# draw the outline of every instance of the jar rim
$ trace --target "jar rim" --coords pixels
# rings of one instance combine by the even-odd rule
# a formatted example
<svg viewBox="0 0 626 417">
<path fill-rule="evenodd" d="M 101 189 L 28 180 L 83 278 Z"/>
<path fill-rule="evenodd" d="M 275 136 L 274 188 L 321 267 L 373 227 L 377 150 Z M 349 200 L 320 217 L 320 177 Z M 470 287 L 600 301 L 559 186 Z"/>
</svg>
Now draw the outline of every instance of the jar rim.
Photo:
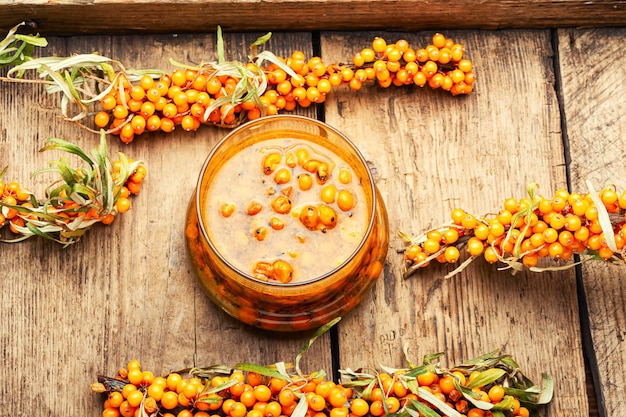
<svg viewBox="0 0 626 417">
<path fill-rule="evenodd" d="M 229 268 L 252 283 L 265 286 L 281 288 L 294 288 L 320 282 L 334 275 L 348 264 L 364 246 L 374 227 L 378 202 L 377 195 L 378 191 L 375 185 L 373 176 L 369 168 L 367 161 L 361 152 L 348 137 L 337 129 L 324 122 L 306 116 L 296 115 L 271 115 L 242 124 L 227 134 L 212 148 L 203 164 L 196 184 L 195 203 L 196 214 L 200 220 L 198 225 L 204 239 L 218 258 Z M 203 206 L 201 193 L 203 180 L 206 172 L 218 151 L 229 143 L 231 139 L 242 131 L 253 128 L 257 125 L 273 122 L 278 123 L 282 120 L 293 122 L 301 122 L 319 127 L 320 129 L 329 131 L 338 137 L 349 149 L 363 167 L 367 178 L 366 182 L 371 196 L 371 204 L 368 211 L 369 220 L 362 238 L 350 255 L 340 264 L 322 275 L 312 278 L 300 281 L 285 283 L 260 280 L 233 265 L 214 245 L 203 221 Z"/>
</svg>

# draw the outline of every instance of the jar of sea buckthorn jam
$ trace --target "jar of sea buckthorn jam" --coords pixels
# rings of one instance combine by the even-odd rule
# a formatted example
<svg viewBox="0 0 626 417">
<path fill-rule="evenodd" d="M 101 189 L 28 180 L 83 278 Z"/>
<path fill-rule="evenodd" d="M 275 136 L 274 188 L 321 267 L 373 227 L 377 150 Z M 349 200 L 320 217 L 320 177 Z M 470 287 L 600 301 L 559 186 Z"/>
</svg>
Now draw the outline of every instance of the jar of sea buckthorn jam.
<svg viewBox="0 0 626 417">
<path fill-rule="evenodd" d="M 296 331 L 316 328 L 352 310 L 370 290 L 382 272 L 388 248 L 388 223 L 386 210 L 366 161 L 351 141 L 335 129 L 317 120 L 295 115 L 281 115 L 263 118 L 247 123 L 232 131 L 217 144 L 203 165 L 196 188 L 189 205 L 186 224 L 186 240 L 191 263 L 200 282 L 211 300 L 232 316 L 249 325 L 274 331 Z"/>
</svg>

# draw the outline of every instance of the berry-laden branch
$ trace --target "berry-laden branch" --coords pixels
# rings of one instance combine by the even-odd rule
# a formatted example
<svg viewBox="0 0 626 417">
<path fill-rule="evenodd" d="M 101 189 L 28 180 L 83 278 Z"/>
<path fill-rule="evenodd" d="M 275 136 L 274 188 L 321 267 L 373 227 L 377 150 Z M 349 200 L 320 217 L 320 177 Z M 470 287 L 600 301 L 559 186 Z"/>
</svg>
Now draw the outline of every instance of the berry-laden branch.
<svg viewBox="0 0 626 417">
<path fill-rule="evenodd" d="M 154 131 L 172 132 L 177 126 L 186 131 L 194 131 L 205 123 L 223 127 L 235 127 L 246 121 L 324 102 L 333 89 L 346 86 L 353 90 L 360 90 L 364 84 L 374 83 L 384 88 L 392 86 L 426 86 L 447 91 L 454 95 L 466 95 L 472 92 L 476 78 L 471 61 L 464 57 L 465 47 L 440 33 L 433 35 L 431 44 L 415 50 L 404 38 L 389 44 L 381 36 L 374 39 L 370 47 L 366 47 L 354 55 L 351 64 L 325 63 L 321 57 L 307 58 L 303 52 L 295 51 L 288 57 L 280 57 L 267 50 L 257 50 L 270 39 L 271 32 L 251 44 L 248 62 L 229 61 L 225 57 L 221 29 L 218 27 L 217 38 L 218 61 L 202 63 L 196 66 L 170 61 L 179 68 L 170 73 L 158 70 L 127 70 L 120 62 L 95 54 L 84 54 L 67 57 L 26 58 L 25 62 L 12 68 L 3 81 L 34 82 L 21 76 L 29 70 L 35 70 L 39 75 L 38 82 L 46 84 L 49 92 L 63 92 L 62 114 L 69 120 L 76 122 L 92 116 L 95 129 L 104 129 L 127 143 L 145 132 Z M 80 125 L 92 130 L 93 126 Z"/>
<path fill-rule="evenodd" d="M 511 356 L 494 351 L 448 369 L 442 368 L 436 361 L 442 354 L 426 355 L 421 365 L 410 364 L 408 368 L 400 369 L 383 367 L 379 370 L 364 369 L 340 371 L 341 381 L 335 382 L 326 378 L 326 372 L 320 371 L 309 374 L 293 373 L 292 366 L 282 362 L 267 366 L 243 363 L 230 367 L 218 365 L 205 368 L 193 368 L 157 376 L 151 371 L 142 369 L 139 360 L 132 360 L 113 377 L 99 376 L 98 381 L 91 386 L 93 392 L 105 394 L 102 417 L 162 416 L 169 417 L 377 417 L 387 416 L 408 417 L 493 417 L 538 415 L 538 409 L 551 401 L 553 393 L 553 379 L 547 374 L 543 374 L 540 387 L 524 376 Z"/>
<path fill-rule="evenodd" d="M 53 172 L 59 174 L 61 179 L 47 187 L 45 200 L 37 200 L 33 193 L 24 188 L 16 181 L 4 182 L 7 167 L 0 172 L 0 232 L 7 224 L 10 231 L 18 237 L 0 240 L 7 243 L 19 242 L 34 236 L 48 239 L 67 246 L 76 242 L 95 224 L 99 223 L 107 225 L 112 223 L 117 215 L 128 211 L 131 207 L 130 196 L 139 193 L 147 172 L 143 162 L 131 160 L 120 152 L 116 161 L 109 160 L 105 133 L 101 133 L 100 146 L 87 153 L 77 146 L 60 139 L 50 139 L 40 151 L 56 150 L 77 156 L 87 163 L 84 167 L 71 168 L 69 159 L 64 157 L 50 163 L 51 167 L 36 171 L 33 175 L 45 172 Z"/>
<path fill-rule="evenodd" d="M 504 269 L 512 269 L 513 273 L 526 269 L 537 272 L 566 269 L 577 265 L 570 261 L 576 253 L 581 257 L 582 261 L 601 260 L 623 265 L 626 245 L 626 191 L 619 194 L 614 186 L 608 186 L 596 193 L 588 182 L 589 191 L 585 193 L 558 190 L 549 198 L 535 195 L 537 184 L 532 182 L 528 187 L 528 197 L 520 199 L 507 198 L 498 212 L 494 214 L 478 217 L 458 207 L 451 211 L 451 221 L 412 237 L 406 233 L 399 232 L 407 246 L 403 250 L 405 278 L 428 266 L 433 260 L 458 266 L 447 277 L 457 274 L 478 257 L 483 257 L 488 263 L 502 263 Z M 556 266 L 539 264 L 544 259 L 563 262 Z"/>
</svg>

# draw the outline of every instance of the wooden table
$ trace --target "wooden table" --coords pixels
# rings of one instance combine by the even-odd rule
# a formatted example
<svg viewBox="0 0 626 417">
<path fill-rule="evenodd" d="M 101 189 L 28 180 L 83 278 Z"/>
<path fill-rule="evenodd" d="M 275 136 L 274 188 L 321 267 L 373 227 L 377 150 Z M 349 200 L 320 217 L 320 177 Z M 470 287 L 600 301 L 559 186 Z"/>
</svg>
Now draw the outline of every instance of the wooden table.
<svg viewBox="0 0 626 417">
<path fill-rule="evenodd" d="M 379 190 L 387 204 L 391 232 L 390 249 L 384 271 L 371 294 L 332 331 L 316 341 L 302 363 L 305 371 L 385 365 L 396 367 L 406 366 L 401 346 L 407 342 L 411 357 L 419 360 L 426 353 L 444 352 L 443 364 L 453 364 L 499 347 L 513 355 L 532 380 L 547 372 L 555 378 L 555 394 L 546 416 L 620 416 L 626 376 L 626 318 L 625 269 L 596 263 L 560 272 L 515 274 L 479 260 L 451 279 L 443 278 L 450 268 L 434 266 L 405 281 L 401 274 L 403 244 L 396 231 L 416 233 L 445 221 L 456 206 L 481 215 L 498 210 L 506 197 L 524 198 L 529 181 L 540 183 L 539 193 L 549 196 L 559 188 L 587 192 L 586 179 L 598 189 L 611 182 L 621 190 L 626 187 L 623 158 L 626 147 L 626 57 L 623 53 L 624 28 L 596 28 L 578 29 L 530 20 L 527 29 L 480 30 L 476 27 L 443 31 L 464 45 L 479 77 L 473 94 L 462 98 L 426 88 L 365 88 L 356 93 L 343 88 L 332 91 L 325 105 L 299 113 L 321 118 L 350 137 L 374 166 Z M 132 208 L 110 227 L 97 227 L 68 249 L 39 239 L 1 247 L 3 275 L 0 284 L 2 366 L 0 370 L 0 409 L 18 416 L 98 416 L 103 403 L 88 389 L 97 374 L 112 374 L 131 359 L 139 359 L 145 368 L 161 373 L 194 365 L 233 364 L 244 361 L 266 364 L 292 359 L 311 334 L 271 333 L 244 326 L 210 303 L 190 270 L 184 243 L 184 223 L 187 205 L 205 157 L 227 131 L 207 125 L 196 132 L 157 133 L 140 137 L 127 147 L 113 137 L 108 146 L 147 163 L 148 177 Z M 7 175 L 41 194 L 48 181 L 29 175 L 59 155 L 37 152 L 48 137 L 60 137 L 90 148 L 97 145 L 98 137 L 60 119 L 59 97 L 47 95 L 39 86 L 0 83 L 0 166 L 10 165 Z M 127 67 L 172 69 L 167 59 L 194 62 L 215 59 L 216 36 L 211 32 L 109 35 L 102 33 L 48 38 L 50 44 L 43 55 L 66 55 L 94 51 L 121 60 Z M 308 55 L 319 54 L 328 62 L 344 62 L 378 35 L 392 41 L 403 38 L 418 46 L 429 42 L 433 29 L 401 32 L 367 31 L 362 20 L 358 31 L 316 31 L 309 27 L 275 32 L 267 47 L 280 56 L 299 48 Z M 226 51 L 231 58 L 245 58 L 248 44 L 263 32 L 226 31 Z M 0 7 L 3 24 L 18 12 L 8 6 Z M 108 19 L 117 20 L 112 9 Z"/>
</svg>

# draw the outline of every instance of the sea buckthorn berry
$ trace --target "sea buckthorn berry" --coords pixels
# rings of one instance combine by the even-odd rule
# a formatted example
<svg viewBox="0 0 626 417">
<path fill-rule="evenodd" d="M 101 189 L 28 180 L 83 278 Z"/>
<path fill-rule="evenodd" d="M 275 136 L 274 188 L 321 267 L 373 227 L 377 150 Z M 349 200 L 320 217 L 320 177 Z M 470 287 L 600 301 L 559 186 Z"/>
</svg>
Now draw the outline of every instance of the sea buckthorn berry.
<svg viewBox="0 0 626 417">
<path fill-rule="evenodd" d="M 268 230 L 266 227 L 259 227 L 254 230 L 254 236 L 256 240 L 261 241 L 265 240 L 267 236 Z"/>
<path fill-rule="evenodd" d="M 377 417 L 383 416 L 385 413 L 385 407 L 383 404 L 382 400 L 375 400 L 370 403 L 370 408 L 369 412 L 372 416 Z"/>
<path fill-rule="evenodd" d="M 337 177 L 338 181 L 343 184 L 349 184 L 352 180 L 352 175 L 350 171 L 347 169 L 344 168 L 340 169 Z"/>
<path fill-rule="evenodd" d="M 333 184 L 328 184 L 330 185 L 325 185 L 322 189 L 320 193 L 320 197 L 322 201 L 328 204 L 330 204 L 334 203 L 337 195 L 337 189 L 335 185 Z"/>
<path fill-rule="evenodd" d="M 536 266 L 539 260 L 539 254 L 536 252 L 530 252 L 532 253 L 527 253 L 522 256 L 522 264 L 527 267 L 531 267 Z"/>
<path fill-rule="evenodd" d="M 386 398 L 385 402 L 388 414 L 395 414 L 400 408 L 400 402 L 398 398 L 393 396 L 390 396 Z"/>
<path fill-rule="evenodd" d="M 500 385 L 494 385 L 489 389 L 488 393 L 489 399 L 494 404 L 499 402 L 504 398 L 505 392 L 504 388 Z"/>
<path fill-rule="evenodd" d="M 299 216 L 299 221 L 307 228 L 313 230 L 317 227 L 318 221 L 318 212 L 315 206 L 306 206 L 301 209 Z"/>
<path fill-rule="evenodd" d="M 337 408 L 345 406 L 348 400 L 346 392 L 343 388 L 336 387 L 331 390 L 328 397 L 328 401 L 331 406 Z"/>
<path fill-rule="evenodd" d="M 417 254 L 421 252 L 422 248 L 418 245 L 413 244 L 415 245 L 411 245 L 405 250 L 404 254 L 406 259 L 410 260 L 414 260 L 416 258 Z"/>
<path fill-rule="evenodd" d="M 459 69 L 464 72 L 467 73 L 471 71 L 473 66 L 471 61 L 466 59 L 463 59 L 459 61 L 458 66 Z M 453 53 L 453 58 L 454 56 L 454 51 Z"/>
<path fill-rule="evenodd" d="M 398 62 L 402 57 L 402 52 L 393 46 L 392 48 L 387 51 L 387 57 L 388 61 L 393 62 Z"/>
<path fill-rule="evenodd" d="M 235 205 L 231 203 L 224 203 L 220 208 L 220 213 L 221 213 L 223 217 L 230 217 L 235 211 Z"/>
<path fill-rule="evenodd" d="M 457 229 L 455 228 L 446 228 L 442 233 L 442 239 L 445 244 L 449 245 L 453 244 L 457 242 L 459 237 L 459 233 Z"/>
<path fill-rule="evenodd" d="M 352 209 L 356 204 L 356 200 L 352 192 L 346 189 L 343 189 L 337 192 L 337 199 L 336 201 L 339 208 L 343 211 L 348 211 Z"/>
<path fill-rule="evenodd" d="M 600 197 L 605 206 L 609 207 L 616 203 L 617 202 L 619 197 L 615 190 L 611 189 L 605 189 L 600 192 Z"/>
<path fill-rule="evenodd" d="M 489 246 L 485 249 L 484 253 L 484 257 L 486 261 L 490 263 L 494 263 L 498 261 L 499 259 L 499 255 L 497 251 L 494 247 L 490 246 Z"/>
<path fill-rule="evenodd" d="M 340 72 L 342 79 L 343 82 L 350 82 L 354 77 L 354 72 L 351 68 L 347 67 L 343 67 Z"/>
<path fill-rule="evenodd" d="M 306 191 L 311 189 L 313 185 L 313 181 L 312 177 L 308 174 L 300 174 L 298 177 L 298 185 L 301 191 Z"/>
<path fill-rule="evenodd" d="M 364 399 L 360 398 L 356 398 L 351 401 L 350 406 L 350 410 L 353 415 L 360 417 L 365 416 L 369 411 L 369 404 Z"/>
<path fill-rule="evenodd" d="M 474 215 L 468 213 L 468 214 L 465 215 L 461 221 L 461 225 L 466 229 L 474 229 L 477 225 L 478 223 Z"/>
<path fill-rule="evenodd" d="M 327 79 L 320 79 L 317 85 L 317 89 L 322 97 L 325 93 L 326 94 L 330 93 L 332 86 L 331 82 Z"/>
<path fill-rule="evenodd" d="M 372 45 L 372 49 L 377 53 L 382 53 L 386 50 L 387 46 L 387 43 L 384 38 L 378 37 L 377 37 L 373 40 Z"/>
<path fill-rule="evenodd" d="M 611 259 L 614 253 L 608 246 L 604 245 L 603 245 L 598 249 L 598 256 L 603 259 L 606 260 Z"/>
<path fill-rule="evenodd" d="M 277 213 L 282 214 L 286 214 L 290 212 L 291 210 L 291 201 L 287 196 L 281 195 L 274 199 L 271 203 L 272 209 Z"/>
<path fill-rule="evenodd" d="M 326 205 L 322 204 L 317 207 L 318 214 L 318 218 L 322 225 L 329 229 L 333 228 L 337 225 L 338 217 L 335 211 L 330 207 Z"/>
<path fill-rule="evenodd" d="M 272 392 L 268 386 L 261 384 L 254 387 L 254 395 L 257 401 L 262 402 L 268 402 L 272 396 Z M 273 264 L 273 268 L 276 272 L 276 270 L 280 270 L 286 268 L 285 265 L 283 264 L 290 265 L 283 261 L 275 261 Z M 277 276 L 281 276 L 282 279 L 283 271 L 277 273 Z M 292 268 L 289 274 L 289 276 L 292 272 Z M 291 267 L 289 266 L 287 268 L 288 269 Z"/>
<path fill-rule="evenodd" d="M 457 208 L 458 209 L 454 209 L 451 213 L 451 217 L 455 225 L 461 225 L 462 221 L 466 214 L 464 210 Z"/>
<path fill-rule="evenodd" d="M 358 53 L 353 56 L 353 63 L 355 67 L 362 67 L 365 63 L 366 62 L 364 57 L 363 57 L 361 53 Z"/>
<path fill-rule="evenodd" d="M 251 216 L 258 214 L 262 209 L 263 207 L 261 203 L 255 200 L 254 200 L 249 203 L 249 204 L 246 210 L 247 214 Z"/>
<path fill-rule="evenodd" d="M 310 409 L 318 412 L 323 410 L 326 406 L 326 401 L 321 395 L 313 393 L 312 395 L 307 398 L 307 401 Z"/>
<path fill-rule="evenodd" d="M 360 51 L 360 55 L 364 58 L 364 62 L 370 63 L 368 62 L 373 62 L 376 58 L 376 52 L 374 49 L 370 48 L 365 48 Z"/>
<path fill-rule="evenodd" d="M 123 416 L 121 417 L 132 417 L 134 416 L 137 409 L 136 407 L 132 407 L 126 400 L 120 405 L 119 409 L 119 413 Z"/>
<path fill-rule="evenodd" d="M 177 373 L 171 373 L 166 377 L 166 381 L 167 387 L 170 391 L 176 391 L 177 388 L 183 379 L 181 375 Z"/>
<path fill-rule="evenodd" d="M 94 118 L 94 123 L 97 127 L 102 128 L 108 126 L 110 119 L 110 115 L 108 112 L 104 111 L 100 111 L 98 112 L 97 112 Z"/>
<path fill-rule="evenodd" d="M 433 35 L 432 39 L 432 43 L 435 47 L 440 48 L 441 48 L 445 47 L 446 43 L 446 38 L 443 34 L 439 33 L 437 33 Z"/>
<path fill-rule="evenodd" d="M 488 237 L 491 231 L 489 226 L 481 222 L 482 223 L 478 223 L 474 229 L 474 236 L 479 239 L 482 240 L 487 240 Z"/>
<path fill-rule="evenodd" d="M 444 252 L 445 260 L 449 263 L 454 263 L 459 260 L 460 254 L 458 248 L 454 246 L 447 246 Z"/>
<path fill-rule="evenodd" d="M 549 254 L 552 258 L 558 258 L 563 254 L 564 250 L 563 246 L 560 242 L 556 241 L 552 243 L 551 243 L 548 248 Z"/>
<path fill-rule="evenodd" d="M 291 179 L 291 173 L 290 169 L 282 168 L 275 172 L 276 173 L 274 177 L 275 182 L 278 184 L 284 184 L 288 183 Z"/>
<path fill-rule="evenodd" d="M 296 399 L 296 395 L 295 394 L 292 390 L 288 389 L 281 391 L 278 396 L 278 402 L 283 406 L 289 406 L 295 403 Z"/>
<path fill-rule="evenodd" d="M 272 217 L 269 221 L 270 227 L 275 230 L 282 230 L 285 226 L 285 222 L 280 219 L 276 217 Z"/>
<path fill-rule="evenodd" d="M 479 239 L 475 237 L 471 237 L 468 241 L 467 243 L 467 247 L 468 253 L 472 256 L 477 256 L 482 254 L 484 250 L 484 243 Z"/>
<path fill-rule="evenodd" d="M 423 249 L 426 253 L 431 254 L 433 254 L 439 251 L 441 246 L 439 241 L 431 239 L 426 239 L 423 244 Z"/>
<path fill-rule="evenodd" d="M 435 241 L 440 242 L 442 239 L 442 232 L 438 230 L 432 230 L 428 232 L 427 233 L 427 238 Z"/>
<path fill-rule="evenodd" d="M 128 395 L 127 400 L 128 404 L 132 407 L 138 407 L 141 403 L 143 401 L 144 395 L 141 391 L 137 390 L 135 390 Z"/>
<path fill-rule="evenodd" d="M 434 61 L 430 60 L 426 62 L 422 68 L 422 71 L 427 75 L 425 76 L 430 77 L 434 75 L 438 70 L 438 66 Z"/>
<path fill-rule="evenodd" d="M 343 83 L 343 79 L 341 74 L 339 73 L 334 73 L 329 75 L 328 80 L 330 82 L 331 86 L 336 87 L 342 84 Z"/>
<path fill-rule="evenodd" d="M 166 391 L 168 392 L 164 392 L 162 397 L 160 403 L 163 408 L 167 410 L 171 410 L 177 407 L 178 405 L 178 394 L 174 391 Z"/>
</svg>

